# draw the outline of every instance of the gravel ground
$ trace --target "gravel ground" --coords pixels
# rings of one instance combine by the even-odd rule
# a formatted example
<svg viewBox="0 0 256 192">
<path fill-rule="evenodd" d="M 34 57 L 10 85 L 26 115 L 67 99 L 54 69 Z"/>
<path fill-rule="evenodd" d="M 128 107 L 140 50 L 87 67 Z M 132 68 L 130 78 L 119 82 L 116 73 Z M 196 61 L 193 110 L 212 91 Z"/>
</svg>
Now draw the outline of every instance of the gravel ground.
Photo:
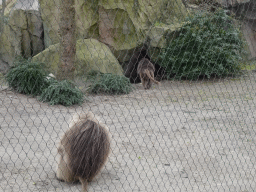
<svg viewBox="0 0 256 192">
<path fill-rule="evenodd" d="M 130 95 L 112 96 L 89 96 L 87 101 L 81 106 L 66 107 L 60 106 L 50 106 L 46 103 L 39 102 L 34 98 L 15 93 L 2 86 L 0 92 L 0 191 L 8 192 L 33 191 L 81 191 L 81 183 L 64 183 L 55 179 L 55 157 L 57 152 L 56 148 L 60 135 L 67 129 L 70 118 L 76 113 L 83 111 L 92 111 L 101 118 L 102 122 L 108 126 L 112 135 L 112 141 L 111 146 L 112 150 L 109 160 L 99 176 L 89 184 L 88 191 L 127 191 L 131 192 L 143 191 L 148 192 L 159 191 L 185 191 L 234 191 L 238 192 L 255 191 L 256 187 L 256 156 L 254 152 L 256 148 L 255 126 L 256 110 L 256 73 L 250 73 L 239 78 L 204 80 L 192 82 L 188 81 L 163 81 L 160 86 L 144 91 L 141 84 L 134 85 L 135 89 Z"/>
</svg>

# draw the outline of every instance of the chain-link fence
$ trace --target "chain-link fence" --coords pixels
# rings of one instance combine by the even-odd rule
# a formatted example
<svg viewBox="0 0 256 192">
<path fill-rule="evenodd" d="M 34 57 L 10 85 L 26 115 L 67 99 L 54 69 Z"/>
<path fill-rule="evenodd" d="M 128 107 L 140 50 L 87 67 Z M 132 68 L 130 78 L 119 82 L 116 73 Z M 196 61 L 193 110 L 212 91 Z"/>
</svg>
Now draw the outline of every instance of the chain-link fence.
<svg viewBox="0 0 256 192">
<path fill-rule="evenodd" d="M 110 152 L 106 163 L 95 178 L 88 184 L 87 191 L 234 191 L 239 192 L 256 191 L 256 134 L 255 130 L 256 126 L 256 68 L 256 1 L 182 0 L 74 0 L 76 46 L 74 84 L 59 84 L 56 78 L 61 57 L 60 50 L 63 37 L 60 30 L 61 10 L 62 0 L 0 0 L 0 6 L 0 86 L 0 191 L 9 192 L 24 191 L 81 191 L 81 182 L 62 182 L 56 175 L 59 154 L 62 149 L 58 148 L 61 137 L 69 128 L 73 115 L 91 112 L 97 116 L 100 121 L 108 127 L 110 135 Z M 101 141 L 96 136 L 87 143 Z M 144 57 L 146 65 L 140 71 L 138 65 L 143 64 Z M 88 160 L 90 168 L 94 165 L 94 161 L 92 158 Z M 82 92 L 84 98 L 82 104 L 78 98 Z M 44 92 L 47 86 L 54 88 Z"/>
</svg>

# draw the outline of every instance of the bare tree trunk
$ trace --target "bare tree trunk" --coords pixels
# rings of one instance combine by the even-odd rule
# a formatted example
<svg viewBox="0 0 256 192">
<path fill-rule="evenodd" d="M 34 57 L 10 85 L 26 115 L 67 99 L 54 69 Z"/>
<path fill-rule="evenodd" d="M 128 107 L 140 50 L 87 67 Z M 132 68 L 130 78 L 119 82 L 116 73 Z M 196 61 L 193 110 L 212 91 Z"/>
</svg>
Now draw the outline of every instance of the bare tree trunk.
<svg viewBox="0 0 256 192">
<path fill-rule="evenodd" d="M 60 4 L 60 27 L 59 32 L 61 40 L 60 41 L 60 61 L 58 66 L 57 77 L 58 80 L 69 79 L 71 80 L 74 79 L 75 63 L 76 44 L 75 29 L 76 28 L 75 21 L 75 17 L 74 0 L 62 0 Z"/>
</svg>

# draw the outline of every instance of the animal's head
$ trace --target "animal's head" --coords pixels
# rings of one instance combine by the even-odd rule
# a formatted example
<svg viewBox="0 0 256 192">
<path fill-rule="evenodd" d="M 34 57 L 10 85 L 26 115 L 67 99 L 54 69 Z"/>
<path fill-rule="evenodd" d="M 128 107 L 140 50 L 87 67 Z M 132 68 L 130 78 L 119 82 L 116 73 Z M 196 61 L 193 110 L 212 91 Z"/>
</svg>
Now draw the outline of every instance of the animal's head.
<svg viewBox="0 0 256 192">
<path fill-rule="evenodd" d="M 69 159 L 68 155 L 65 150 L 64 146 L 60 144 L 57 150 L 58 150 L 57 157 L 56 175 L 57 179 L 62 181 L 71 182 L 75 181 L 76 180 L 74 176 L 69 167 L 68 162 L 69 164 Z"/>
</svg>

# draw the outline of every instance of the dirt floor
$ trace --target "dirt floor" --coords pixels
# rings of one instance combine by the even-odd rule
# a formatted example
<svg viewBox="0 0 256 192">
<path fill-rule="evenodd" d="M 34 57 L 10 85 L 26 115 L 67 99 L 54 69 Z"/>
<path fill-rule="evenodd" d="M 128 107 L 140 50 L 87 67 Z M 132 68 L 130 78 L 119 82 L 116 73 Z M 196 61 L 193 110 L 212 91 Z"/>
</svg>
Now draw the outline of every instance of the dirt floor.
<svg viewBox="0 0 256 192">
<path fill-rule="evenodd" d="M 55 168 L 56 146 L 62 133 L 67 129 L 70 118 L 76 113 L 83 111 L 92 111 L 101 118 L 102 122 L 108 126 L 112 135 L 112 141 L 111 146 L 112 150 L 109 160 L 99 176 L 89 184 L 89 191 L 122 191 L 133 192 L 142 191 L 146 192 L 161 191 L 175 192 L 180 191 L 201 191 L 208 192 L 213 191 L 220 192 L 225 191 L 236 192 L 255 191 L 256 187 L 256 100 L 256 74 L 252 72 L 239 78 L 204 80 L 192 82 L 186 81 L 163 81 L 160 87 L 156 86 L 149 90 L 144 91 L 141 84 L 134 85 L 135 89 L 130 95 L 112 96 L 89 96 L 87 101 L 81 106 L 66 107 L 60 106 L 50 106 L 46 103 L 42 103 L 36 100 L 38 99 L 15 93 L 2 85 L 0 92 L 0 191 L 8 192 L 33 191 L 81 191 L 80 183 L 69 184 L 58 181 L 55 176 Z"/>
</svg>

